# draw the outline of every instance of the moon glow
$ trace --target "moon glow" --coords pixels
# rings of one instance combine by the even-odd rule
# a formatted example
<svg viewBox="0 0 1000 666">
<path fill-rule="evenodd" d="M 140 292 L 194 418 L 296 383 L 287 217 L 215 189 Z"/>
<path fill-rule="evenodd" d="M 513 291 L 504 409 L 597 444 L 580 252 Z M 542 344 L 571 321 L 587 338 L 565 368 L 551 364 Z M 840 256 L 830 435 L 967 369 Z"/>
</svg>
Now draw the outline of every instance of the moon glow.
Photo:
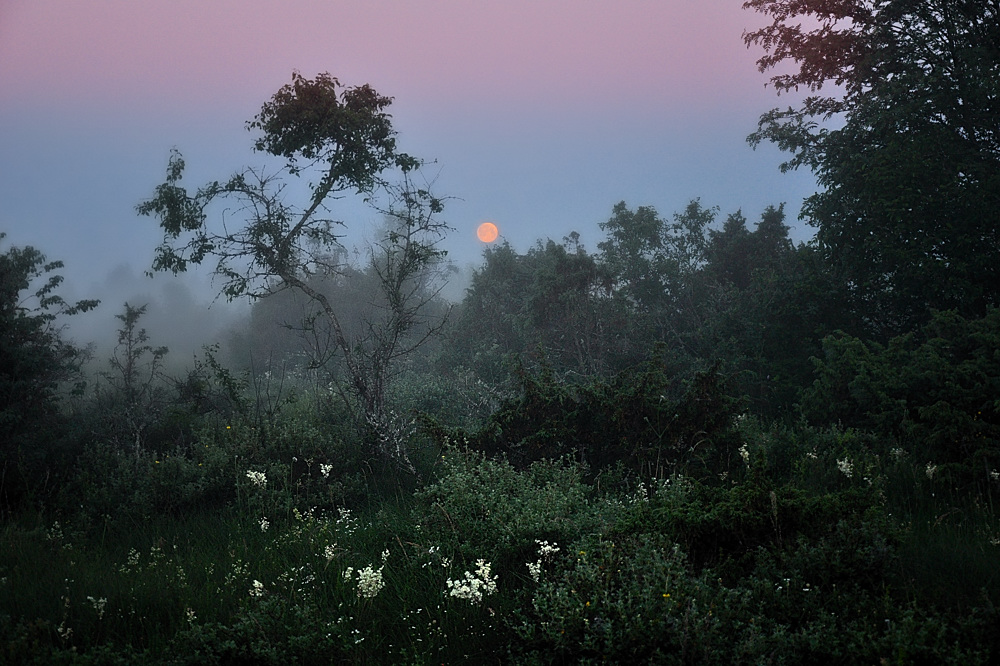
<svg viewBox="0 0 1000 666">
<path fill-rule="evenodd" d="M 485 243 L 491 243 L 495 241 L 499 234 L 497 226 L 491 222 L 482 222 L 477 229 L 477 236 L 479 240 Z"/>
</svg>

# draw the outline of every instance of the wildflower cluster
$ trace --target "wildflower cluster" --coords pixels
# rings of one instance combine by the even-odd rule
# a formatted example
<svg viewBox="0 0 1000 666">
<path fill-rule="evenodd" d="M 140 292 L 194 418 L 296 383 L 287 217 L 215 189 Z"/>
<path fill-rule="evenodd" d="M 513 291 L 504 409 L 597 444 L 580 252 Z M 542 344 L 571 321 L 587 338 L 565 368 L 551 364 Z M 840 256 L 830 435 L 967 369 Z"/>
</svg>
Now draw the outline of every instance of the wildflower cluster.
<svg viewBox="0 0 1000 666">
<path fill-rule="evenodd" d="M 850 459 L 845 457 L 843 460 L 837 460 L 837 464 L 838 470 L 844 474 L 847 478 L 851 478 L 853 474 L 853 464 Z"/>
<path fill-rule="evenodd" d="M 928 462 L 925 468 L 925 473 L 928 479 L 932 480 L 937 470 L 937 465 L 935 465 L 930 462 Z"/>
<path fill-rule="evenodd" d="M 105 612 L 107 602 L 107 598 L 103 597 L 96 599 L 92 596 L 87 596 L 87 600 L 89 601 L 96 612 L 99 620 L 103 619 Z"/>
<path fill-rule="evenodd" d="M 539 559 L 533 563 L 526 563 L 529 573 L 534 581 L 538 582 L 541 574 L 543 561 L 550 558 L 556 553 L 560 551 L 559 547 L 546 541 L 541 541 L 536 539 L 535 543 L 539 545 Z"/>
<path fill-rule="evenodd" d="M 358 571 L 358 581 L 357 594 L 359 598 L 363 598 L 370 599 L 376 597 L 380 591 L 384 588 L 384 582 L 382 574 L 384 566 L 375 569 L 371 564 Z"/>
<path fill-rule="evenodd" d="M 355 531 L 357 527 L 356 520 L 352 517 L 350 509 L 341 507 L 338 511 L 339 516 L 335 523 L 337 528 L 342 532 L 348 536 L 352 535 Z"/>
<path fill-rule="evenodd" d="M 739 447 L 738 451 L 744 463 L 749 467 L 750 456 L 749 452 L 745 443 Z"/>
<path fill-rule="evenodd" d="M 56 544 L 62 545 L 65 549 L 70 550 L 72 546 L 63 543 L 65 538 L 59 521 L 55 521 L 51 527 L 47 532 L 46 536 L 49 541 Z"/>
<path fill-rule="evenodd" d="M 496 592 L 496 584 L 497 576 L 490 577 L 491 564 L 482 559 L 476 561 L 477 569 L 475 574 L 466 571 L 463 579 L 454 580 L 450 578 L 446 580 L 446 584 L 450 591 L 450 596 L 468 600 L 472 603 L 482 602 L 483 597 Z"/>
<path fill-rule="evenodd" d="M 127 562 L 119 567 L 119 571 L 122 573 L 129 573 L 140 569 L 140 554 L 135 548 L 131 548 L 127 557 Z"/>
<path fill-rule="evenodd" d="M 246 477 L 250 479 L 255 485 L 262 488 L 266 486 L 267 480 L 265 473 L 252 470 L 248 470 L 246 473 Z"/>
</svg>

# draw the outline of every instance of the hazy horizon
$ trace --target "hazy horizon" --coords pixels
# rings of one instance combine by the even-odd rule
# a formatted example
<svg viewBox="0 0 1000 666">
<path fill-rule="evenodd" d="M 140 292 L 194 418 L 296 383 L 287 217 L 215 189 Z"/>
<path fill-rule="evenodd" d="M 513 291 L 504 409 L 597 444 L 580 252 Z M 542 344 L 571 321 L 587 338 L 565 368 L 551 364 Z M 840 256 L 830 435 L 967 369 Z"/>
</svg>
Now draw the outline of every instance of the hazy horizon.
<svg viewBox="0 0 1000 666">
<path fill-rule="evenodd" d="M 133 209 L 162 181 L 170 149 L 179 148 L 189 165 L 185 181 L 191 188 L 262 162 L 244 125 L 296 69 L 308 77 L 327 70 L 348 86 L 368 83 L 396 100 L 390 109 L 402 149 L 434 163 L 426 170 L 437 194 L 449 197 L 444 217 L 454 229 L 443 245 L 463 272 L 480 264 L 483 246 L 474 231 L 483 220 L 496 222 L 504 239 L 521 253 L 545 237 L 558 241 L 575 230 L 592 253 L 601 237 L 598 227 L 622 199 L 631 207 L 650 205 L 667 217 L 695 198 L 725 214 L 741 209 L 752 225 L 767 205 L 785 203 L 794 240 L 811 238 L 811 229 L 796 219 L 803 198 L 816 189 L 810 173 L 779 174 L 780 153 L 770 145 L 754 151 L 744 142 L 762 112 L 791 101 L 774 95 L 740 36 L 761 20 L 735 3 L 629 1 L 606 6 L 552 1 L 474 5 L 442 0 L 408 4 L 386 2 L 298 3 L 292 9 L 265 2 L 110 2 L 84 5 L 63 0 L 6 3 L 0 10 L 0 168 L 0 224 L 7 245 L 31 245 L 65 264 L 62 294 L 69 299 L 102 298 L 102 307 L 74 323 L 73 336 L 109 335 L 124 302 L 149 297 L 151 320 L 173 277 L 144 278 L 160 235 L 153 219 L 138 217 Z M 232 311 L 212 293 L 204 271 L 181 282 L 206 316 L 196 327 L 203 332 Z M 347 207 L 348 244 L 358 243 L 377 220 L 377 213 Z"/>
</svg>

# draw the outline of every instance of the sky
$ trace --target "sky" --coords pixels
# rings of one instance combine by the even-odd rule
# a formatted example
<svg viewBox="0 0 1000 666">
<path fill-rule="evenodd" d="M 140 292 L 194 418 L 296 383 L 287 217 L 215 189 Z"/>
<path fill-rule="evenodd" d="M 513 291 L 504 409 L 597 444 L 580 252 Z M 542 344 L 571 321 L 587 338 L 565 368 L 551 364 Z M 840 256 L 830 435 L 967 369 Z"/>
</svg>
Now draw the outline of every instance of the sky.
<svg viewBox="0 0 1000 666">
<path fill-rule="evenodd" d="M 754 150 L 744 142 L 763 112 L 791 101 L 777 96 L 754 64 L 760 53 L 743 45 L 742 31 L 760 26 L 763 18 L 741 9 L 741 0 L 143 0 L 0 0 L 0 231 L 8 233 L 0 247 L 32 245 L 64 264 L 66 298 L 103 298 L 104 304 L 73 330 L 80 343 L 111 329 L 125 299 L 151 301 L 147 326 L 174 321 L 203 332 L 225 325 L 234 311 L 217 301 L 204 274 L 183 279 L 143 276 L 162 237 L 153 219 L 136 216 L 135 209 L 163 180 L 170 149 L 177 148 L 186 160 L 185 182 L 193 187 L 263 163 L 244 124 L 297 71 L 310 78 L 327 71 L 348 86 L 367 84 L 395 99 L 390 109 L 401 150 L 433 162 L 426 169 L 436 194 L 449 197 L 443 218 L 454 228 L 443 245 L 465 271 L 480 264 L 483 244 L 475 234 L 481 221 L 494 221 L 504 239 L 520 251 L 547 237 L 558 241 L 575 230 L 591 252 L 602 238 L 599 227 L 617 203 L 652 206 L 667 217 L 695 198 L 721 209 L 719 222 L 738 209 L 753 223 L 767 205 L 785 203 L 794 240 L 807 240 L 812 229 L 796 219 L 802 200 L 817 188 L 809 173 L 780 174 L 781 153 L 769 145 Z M 357 243 L 377 221 L 377 214 L 360 208 L 341 211 Z"/>
</svg>

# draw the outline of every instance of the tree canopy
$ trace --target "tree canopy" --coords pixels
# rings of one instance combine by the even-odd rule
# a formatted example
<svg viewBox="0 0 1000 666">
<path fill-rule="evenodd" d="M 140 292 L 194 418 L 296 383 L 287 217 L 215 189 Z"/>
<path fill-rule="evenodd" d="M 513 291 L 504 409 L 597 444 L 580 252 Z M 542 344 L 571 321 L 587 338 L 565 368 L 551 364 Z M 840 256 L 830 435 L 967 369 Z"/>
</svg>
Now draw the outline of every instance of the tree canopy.
<svg viewBox="0 0 1000 666">
<path fill-rule="evenodd" d="M 743 6 L 770 16 L 773 23 L 743 36 L 747 44 L 763 46 L 767 53 L 757 61 L 761 72 L 791 64 L 770 79 L 779 94 L 804 89 L 810 93 L 798 108 L 775 109 L 763 115 L 749 142 L 771 141 L 792 154 L 784 169 L 806 166 L 814 171 L 823 189 L 806 201 L 802 215 L 817 228 L 817 241 L 829 264 L 845 283 L 856 310 L 864 315 L 869 333 L 883 339 L 929 320 L 931 310 L 954 308 L 968 315 L 982 316 L 988 306 L 1000 302 L 1000 267 L 994 259 L 1000 246 L 1000 3 L 996 0 L 749 0 Z"/>
</svg>

